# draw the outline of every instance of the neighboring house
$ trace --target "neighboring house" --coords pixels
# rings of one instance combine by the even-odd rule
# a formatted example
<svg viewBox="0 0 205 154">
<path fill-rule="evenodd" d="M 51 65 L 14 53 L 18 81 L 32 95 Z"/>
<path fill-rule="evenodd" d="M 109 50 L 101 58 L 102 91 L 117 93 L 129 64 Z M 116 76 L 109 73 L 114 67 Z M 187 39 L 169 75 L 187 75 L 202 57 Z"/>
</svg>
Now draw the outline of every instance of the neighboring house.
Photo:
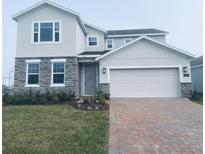
<svg viewBox="0 0 205 154">
<path fill-rule="evenodd" d="M 30 89 L 37 90 L 43 90 L 47 89 L 52 90 L 74 91 L 79 96 L 84 96 L 95 95 L 97 91 L 102 91 L 105 93 L 110 93 L 112 97 L 189 97 L 191 93 L 192 89 L 190 66 L 190 62 L 194 57 L 194 55 L 167 44 L 165 39 L 167 32 L 155 29 L 112 30 L 105 30 L 82 21 L 80 15 L 76 12 L 48 1 L 43 1 L 13 16 L 13 18 L 17 23 L 17 45 L 15 63 L 15 90 L 22 90 Z"/>
<path fill-rule="evenodd" d="M 201 56 L 191 61 L 191 74 L 193 85 L 194 91 L 197 92 L 203 93 L 203 56 Z"/>
</svg>

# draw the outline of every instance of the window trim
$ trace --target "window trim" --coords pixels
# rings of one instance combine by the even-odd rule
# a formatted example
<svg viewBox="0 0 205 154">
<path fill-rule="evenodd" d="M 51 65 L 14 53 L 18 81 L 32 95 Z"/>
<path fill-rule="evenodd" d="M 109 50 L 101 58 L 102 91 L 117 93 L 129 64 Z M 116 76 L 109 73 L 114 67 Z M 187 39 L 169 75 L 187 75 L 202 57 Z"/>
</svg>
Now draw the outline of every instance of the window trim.
<svg viewBox="0 0 205 154">
<path fill-rule="evenodd" d="M 26 60 L 26 83 L 24 87 L 40 87 L 39 83 L 40 75 L 40 64 L 41 60 L 36 60 L 38 59 L 34 60 Z M 34 74 L 38 74 L 38 84 L 28 84 L 28 74 L 29 76 L 28 69 L 28 65 L 30 64 L 39 64 L 39 73 L 32 73 Z"/>
<path fill-rule="evenodd" d="M 126 40 L 130 40 L 130 42 L 134 39 L 131 38 L 124 38 L 124 44 L 128 44 L 126 42 Z M 129 43 L 129 42 L 128 41 L 128 43 Z"/>
<path fill-rule="evenodd" d="M 94 47 L 98 47 L 99 45 L 99 39 L 98 35 L 88 35 L 87 38 L 87 47 L 92 47 L 90 48 Z M 89 43 L 89 37 L 96 37 L 97 41 L 96 40 L 97 44 L 94 46 L 90 46 Z"/>
<path fill-rule="evenodd" d="M 29 59 L 24 61 L 27 63 L 40 63 L 41 61 L 41 59 Z"/>
<path fill-rule="evenodd" d="M 112 49 L 114 48 L 114 39 L 106 39 L 106 49 L 109 49 L 107 50 Z M 108 40 L 111 40 L 112 42 L 112 48 L 108 48 Z"/>
<path fill-rule="evenodd" d="M 45 20 L 43 21 L 32 21 L 31 30 L 31 44 L 58 44 L 62 43 L 62 34 L 61 36 L 62 32 L 61 34 L 62 28 L 62 21 L 60 20 Z M 41 42 L 40 39 L 40 24 L 43 23 L 53 23 L 53 35 L 52 40 L 54 41 L 45 41 Z M 59 41 L 57 42 L 55 42 L 55 22 L 58 22 L 59 24 Z M 38 42 L 34 42 L 34 23 L 38 23 Z"/>
<path fill-rule="evenodd" d="M 65 86 L 65 61 L 66 63 L 65 59 L 51 59 L 51 83 L 50 87 L 58 87 Z M 53 76 L 55 73 L 53 71 L 53 64 L 55 63 L 63 63 L 64 65 L 64 72 L 62 73 L 57 73 L 60 74 L 64 74 L 64 83 L 53 83 Z"/>
</svg>

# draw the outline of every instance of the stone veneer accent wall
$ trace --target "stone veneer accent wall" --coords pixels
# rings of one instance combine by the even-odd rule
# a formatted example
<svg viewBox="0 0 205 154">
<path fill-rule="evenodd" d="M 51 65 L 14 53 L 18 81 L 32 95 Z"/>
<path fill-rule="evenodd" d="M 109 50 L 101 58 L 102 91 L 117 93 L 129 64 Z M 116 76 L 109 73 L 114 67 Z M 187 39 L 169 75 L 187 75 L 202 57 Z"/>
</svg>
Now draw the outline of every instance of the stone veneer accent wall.
<svg viewBox="0 0 205 154">
<path fill-rule="evenodd" d="M 76 95 L 79 96 L 79 68 L 78 64 L 77 57 L 55 57 L 49 58 L 45 57 L 43 57 L 38 58 L 16 58 L 15 61 L 15 66 L 14 85 L 14 92 L 26 91 L 31 89 L 31 90 L 43 92 L 46 90 L 53 91 L 61 91 L 68 92 L 70 91 L 75 92 Z M 55 59 L 60 58 L 66 58 L 65 67 L 65 87 L 50 87 L 51 83 L 51 65 L 52 67 L 51 59 Z M 39 88 L 33 87 L 32 88 L 24 87 L 26 83 L 26 64 L 25 60 L 27 60 L 28 59 L 41 59 L 40 66 L 39 83 L 40 87 Z"/>
<path fill-rule="evenodd" d="M 192 83 L 181 83 L 181 96 L 184 97 L 191 98 L 193 93 L 193 87 Z"/>
<path fill-rule="evenodd" d="M 110 84 L 108 83 L 99 83 L 99 87 L 98 87 L 100 92 L 101 90 L 103 93 L 110 94 Z"/>
</svg>

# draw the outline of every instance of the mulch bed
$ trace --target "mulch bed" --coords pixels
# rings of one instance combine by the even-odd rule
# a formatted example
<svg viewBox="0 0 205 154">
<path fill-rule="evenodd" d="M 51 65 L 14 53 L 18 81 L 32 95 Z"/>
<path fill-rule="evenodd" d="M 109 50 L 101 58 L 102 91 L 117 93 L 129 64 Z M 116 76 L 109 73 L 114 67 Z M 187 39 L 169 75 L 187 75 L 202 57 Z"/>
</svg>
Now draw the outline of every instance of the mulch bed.
<svg viewBox="0 0 205 154">
<path fill-rule="evenodd" d="M 77 109 L 84 110 L 99 110 L 104 111 L 105 110 L 109 110 L 109 104 L 108 103 L 104 104 L 94 104 L 80 103 L 74 102 L 76 103 L 72 103 L 72 106 Z"/>
</svg>

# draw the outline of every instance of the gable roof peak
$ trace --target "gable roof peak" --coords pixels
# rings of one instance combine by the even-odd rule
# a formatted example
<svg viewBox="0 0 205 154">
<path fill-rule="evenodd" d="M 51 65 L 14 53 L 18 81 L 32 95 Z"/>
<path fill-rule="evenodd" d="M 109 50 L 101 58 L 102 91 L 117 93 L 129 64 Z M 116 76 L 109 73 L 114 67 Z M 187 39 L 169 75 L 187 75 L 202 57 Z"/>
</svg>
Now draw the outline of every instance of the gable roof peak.
<svg viewBox="0 0 205 154">
<path fill-rule="evenodd" d="M 103 32 L 103 33 L 107 33 L 107 30 L 104 29 L 89 23 L 85 21 L 84 20 L 84 24 L 87 26 L 95 29 Z"/>
<path fill-rule="evenodd" d="M 13 20 L 18 21 L 18 18 L 35 9 L 41 6 L 46 4 L 58 9 L 62 10 L 75 16 L 80 26 L 85 34 L 87 33 L 87 30 L 82 20 L 81 19 L 80 14 L 72 10 L 65 7 L 52 2 L 47 0 L 42 0 L 44 1 L 40 1 L 40 2 L 35 4 L 28 8 L 23 10 L 12 16 Z"/>
<path fill-rule="evenodd" d="M 141 36 L 124 45 L 114 49 L 108 52 L 103 55 L 96 58 L 95 60 L 98 61 L 101 59 L 102 59 L 117 51 L 130 45 L 143 39 L 147 40 L 151 42 L 153 42 L 159 45 L 173 50 L 178 52 L 179 53 L 184 55 L 190 58 L 191 59 L 192 59 L 197 57 L 193 54 L 183 50 L 177 48 L 173 46 L 163 42 L 158 41 L 147 36 Z"/>
</svg>

